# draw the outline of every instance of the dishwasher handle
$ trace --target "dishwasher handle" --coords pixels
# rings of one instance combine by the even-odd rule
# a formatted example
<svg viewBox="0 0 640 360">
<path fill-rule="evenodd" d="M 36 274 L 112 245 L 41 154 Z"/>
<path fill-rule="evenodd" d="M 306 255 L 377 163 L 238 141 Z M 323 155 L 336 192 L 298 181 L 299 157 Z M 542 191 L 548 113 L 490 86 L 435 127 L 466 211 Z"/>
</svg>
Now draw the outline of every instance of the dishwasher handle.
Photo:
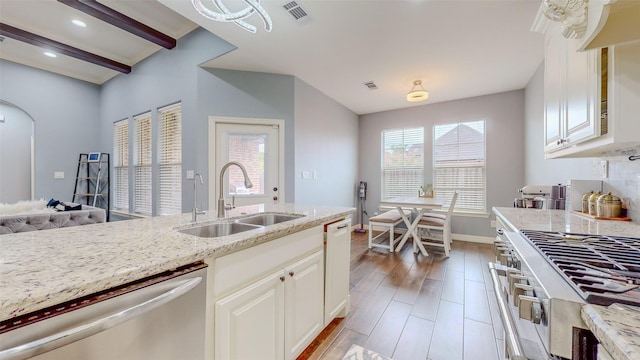
<svg viewBox="0 0 640 360">
<path fill-rule="evenodd" d="M 109 329 L 167 303 L 187 293 L 197 286 L 202 281 L 202 277 L 197 277 L 184 281 L 179 285 L 153 298 L 112 314 L 87 322 L 75 327 L 14 347 L 0 351 L 0 360 L 16 360 L 25 359 L 50 351 Z"/>
<path fill-rule="evenodd" d="M 510 314 L 508 307 L 508 300 L 504 298 L 504 295 L 501 288 L 498 271 L 506 268 L 501 265 L 489 262 L 488 265 L 498 306 L 499 315 L 502 320 L 503 326 L 505 333 L 505 343 L 511 360 L 526 360 L 527 358 L 523 349 L 517 330 L 516 326 Z"/>
</svg>

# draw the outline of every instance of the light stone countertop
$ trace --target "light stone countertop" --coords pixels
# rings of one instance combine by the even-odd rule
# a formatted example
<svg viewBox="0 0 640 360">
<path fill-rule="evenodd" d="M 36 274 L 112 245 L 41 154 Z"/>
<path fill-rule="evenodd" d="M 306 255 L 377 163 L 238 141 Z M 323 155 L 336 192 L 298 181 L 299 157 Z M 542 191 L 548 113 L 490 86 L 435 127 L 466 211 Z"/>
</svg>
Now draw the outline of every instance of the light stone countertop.
<svg viewBox="0 0 640 360">
<path fill-rule="evenodd" d="M 598 305 L 587 304 L 583 307 L 581 313 L 582 318 L 601 344 L 610 354 L 615 360 L 631 360 L 640 359 L 640 308 L 621 304 L 613 304 L 607 307 Z"/>
<path fill-rule="evenodd" d="M 47 230 L 0 235 L 0 321 L 32 312 L 146 277 L 193 262 L 224 255 L 316 226 L 337 218 L 349 216 L 355 212 L 355 208 L 284 204 L 239 207 L 229 213 L 229 220 L 248 214 L 260 212 L 275 212 L 305 214 L 301 218 L 255 230 L 218 238 L 204 238 L 183 234 L 173 230 L 191 226 L 191 213 L 178 215 L 121 221 Z M 218 221 L 213 211 L 199 217 L 199 225 Z"/>
<path fill-rule="evenodd" d="M 492 210 L 504 220 L 511 229 L 506 230 L 518 231 L 523 229 L 532 230 L 557 231 L 571 233 L 608 235 L 615 236 L 640 237 L 640 226 L 637 222 L 594 220 L 569 211 L 561 210 L 546 210 L 500 207 L 496 207 Z M 585 322 L 606 350 L 617 360 L 640 359 L 640 308 L 626 305 L 614 304 L 607 307 L 596 305 L 588 304 L 582 307 L 581 316 Z"/>
<path fill-rule="evenodd" d="M 572 212 L 567 210 L 547 210 L 503 207 L 494 207 L 492 211 L 507 221 L 507 225 L 512 227 L 513 231 L 525 229 L 530 230 L 559 231 L 568 233 L 593 234 L 634 237 L 640 237 L 640 226 L 639 222 L 629 221 L 595 220 Z"/>
</svg>

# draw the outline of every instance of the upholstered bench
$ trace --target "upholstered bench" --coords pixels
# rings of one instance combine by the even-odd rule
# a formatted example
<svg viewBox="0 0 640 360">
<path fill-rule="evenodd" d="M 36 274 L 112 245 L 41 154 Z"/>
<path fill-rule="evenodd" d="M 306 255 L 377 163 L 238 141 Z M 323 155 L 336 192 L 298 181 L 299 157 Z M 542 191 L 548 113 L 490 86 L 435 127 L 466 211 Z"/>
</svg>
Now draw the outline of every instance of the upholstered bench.
<svg viewBox="0 0 640 360">
<path fill-rule="evenodd" d="M 394 209 L 375 216 L 369 219 L 369 231 L 368 242 L 369 248 L 376 247 L 387 249 L 392 253 L 396 242 L 394 228 L 404 221 L 398 210 Z M 381 237 L 386 236 L 388 230 L 389 234 L 389 243 L 387 246 L 384 242 L 380 243 L 373 242 Z M 374 237 L 372 235 L 374 226 L 377 227 L 385 227 L 386 230 Z M 406 216 L 411 216 L 411 211 L 407 210 L 402 210 Z"/>
<path fill-rule="evenodd" d="M 106 213 L 104 209 L 85 205 L 82 205 L 82 210 L 41 213 L 0 216 L 0 235 L 14 233 L 74 226 L 105 222 L 106 218 Z"/>
</svg>

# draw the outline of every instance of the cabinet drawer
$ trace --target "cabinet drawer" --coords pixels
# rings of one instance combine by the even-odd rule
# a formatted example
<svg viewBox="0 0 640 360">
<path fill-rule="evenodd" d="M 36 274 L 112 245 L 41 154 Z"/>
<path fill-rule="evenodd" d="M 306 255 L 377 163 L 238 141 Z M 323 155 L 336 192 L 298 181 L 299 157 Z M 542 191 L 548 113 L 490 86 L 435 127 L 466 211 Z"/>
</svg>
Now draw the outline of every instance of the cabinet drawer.
<svg viewBox="0 0 640 360">
<path fill-rule="evenodd" d="M 323 248 L 323 229 L 321 225 L 271 241 L 225 256 L 207 261 L 212 270 L 214 279 L 210 293 L 215 299 L 230 293 L 270 273 L 283 268 L 306 255 Z"/>
</svg>

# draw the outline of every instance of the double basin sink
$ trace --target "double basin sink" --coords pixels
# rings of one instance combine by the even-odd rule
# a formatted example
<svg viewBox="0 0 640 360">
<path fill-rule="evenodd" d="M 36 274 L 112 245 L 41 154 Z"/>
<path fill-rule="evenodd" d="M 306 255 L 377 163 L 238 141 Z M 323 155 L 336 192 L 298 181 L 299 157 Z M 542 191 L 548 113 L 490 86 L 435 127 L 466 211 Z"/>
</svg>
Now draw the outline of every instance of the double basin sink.
<svg viewBox="0 0 640 360">
<path fill-rule="evenodd" d="M 208 238 L 221 237 L 263 228 L 267 226 L 289 221 L 304 217 L 304 215 L 294 214 L 270 213 L 261 213 L 237 219 L 233 221 L 210 223 L 178 230 L 177 231 L 184 234 Z"/>
</svg>

